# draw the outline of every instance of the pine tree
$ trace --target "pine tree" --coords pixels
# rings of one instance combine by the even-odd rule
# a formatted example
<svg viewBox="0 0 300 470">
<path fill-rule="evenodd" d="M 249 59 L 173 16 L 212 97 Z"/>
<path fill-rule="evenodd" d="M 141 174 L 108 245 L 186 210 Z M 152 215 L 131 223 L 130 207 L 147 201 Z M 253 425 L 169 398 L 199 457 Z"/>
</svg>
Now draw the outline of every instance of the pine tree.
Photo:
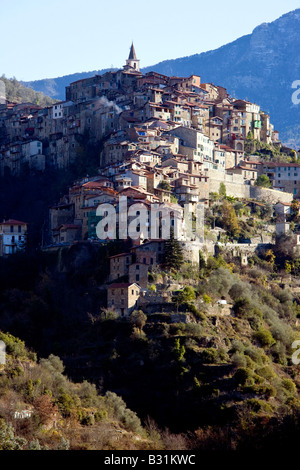
<svg viewBox="0 0 300 470">
<path fill-rule="evenodd" d="M 170 239 L 169 239 L 165 241 L 164 266 L 164 267 L 168 269 L 173 269 L 171 268 L 178 270 L 181 266 L 184 260 L 181 246 L 177 239 L 174 238 L 174 231 L 172 228 L 170 231 Z"/>
</svg>

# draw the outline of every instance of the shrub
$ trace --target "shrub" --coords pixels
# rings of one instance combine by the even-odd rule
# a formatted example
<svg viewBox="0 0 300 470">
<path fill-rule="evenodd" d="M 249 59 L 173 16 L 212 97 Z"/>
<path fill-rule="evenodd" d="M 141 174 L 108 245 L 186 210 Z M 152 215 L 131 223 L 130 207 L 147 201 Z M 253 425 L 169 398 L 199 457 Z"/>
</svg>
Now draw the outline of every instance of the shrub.
<svg viewBox="0 0 300 470">
<path fill-rule="evenodd" d="M 179 291 L 176 292 L 172 299 L 173 302 L 177 304 L 182 304 L 191 302 L 191 301 L 195 300 L 196 296 L 195 291 L 192 286 L 185 286 L 183 290 Z"/>
<path fill-rule="evenodd" d="M 249 346 L 245 348 L 244 354 L 250 357 L 255 363 L 259 365 L 263 365 L 267 360 L 267 357 L 262 349 L 257 348 L 252 346 Z"/>
<path fill-rule="evenodd" d="M 234 279 L 232 274 L 229 270 L 224 267 L 218 267 L 218 260 L 216 260 L 216 266 L 218 269 L 210 276 L 209 281 L 209 285 L 208 283 L 209 290 L 213 295 L 226 296 L 231 286 Z M 224 260 L 222 261 L 226 264 Z"/>
<path fill-rule="evenodd" d="M 200 310 L 193 304 L 191 303 L 187 303 L 186 308 L 187 306 L 187 310 L 193 314 L 193 315 L 201 320 L 205 320 L 206 318 L 205 314 Z"/>
<path fill-rule="evenodd" d="M 88 382 L 88 381 L 84 380 L 78 387 L 77 389 L 77 393 L 80 398 L 82 405 L 86 407 L 92 406 L 96 406 L 98 404 L 99 398 L 97 392 L 96 386 L 95 385 Z"/>
<path fill-rule="evenodd" d="M 80 421 L 81 424 L 85 426 L 91 426 L 95 424 L 95 419 L 94 415 L 89 413 L 85 413 L 82 417 Z"/>
<path fill-rule="evenodd" d="M 253 398 L 254 399 L 250 399 L 246 400 L 246 405 L 253 411 L 257 413 L 262 412 L 272 412 L 272 408 L 269 404 L 262 400 L 260 400 Z"/>
<path fill-rule="evenodd" d="M 22 450 L 25 444 L 27 443 L 25 439 L 15 436 L 13 428 L 11 424 L 6 424 L 4 420 L 0 418 L 0 450 Z"/>
<path fill-rule="evenodd" d="M 57 404 L 59 410 L 63 417 L 67 417 L 71 416 L 72 411 L 74 408 L 74 401 L 72 397 L 68 394 L 66 392 L 62 391 L 62 392 L 58 398 Z"/>
<path fill-rule="evenodd" d="M 279 320 L 272 325 L 270 329 L 272 334 L 275 339 L 275 340 L 279 341 L 285 345 L 285 346 L 289 346 L 292 342 L 292 331 L 289 325 L 286 324 Z"/>
<path fill-rule="evenodd" d="M 253 384 L 253 374 L 251 370 L 247 368 L 243 367 L 241 368 L 239 368 L 235 373 L 233 377 L 237 384 L 237 385 L 241 385 L 243 386 L 247 384 Z"/>
<path fill-rule="evenodd" d="M 232 356 L 231 359 L 232 363 L 235 368 L 244 368 L 247 366 L 247 362 L 246 358 L 243 354 L 239 352 L 235 352 Z"/>
<path fill-rule="evenodd" d="M 34 404 L 34 408 L 39 417 L 40 423 L 42 424 L 46 424 L 55 418 L 56 413 L 58 412 L 58 408 L 57 407 L 53 402 L 50 396 L 48 395 L 43 395 L 36 398 L 35 397 Z"/>
<path fill-rule="evenodd" d="M 239 340 L 237 340 L 233 339 L 231 343 L 232 349 L 231 347 L 231 352 L 237 352 L 244 353 L 245 347 L 245 345 Z"/>
<path fill-rule="evenodd" d="M 262 347 L 269 347 L 276 343 L 276 342 L 272 335 L 270 331 L 266 329 L 261 327 L 257 332 L 253 335 L 255 339 L 259 342 Z"/>
<path fill-rule="evenodd" d="M 219 352 L 214 348 L 208 348 L 201 352 L 201 358 L 203 362 L 208 364 L 215 363 L 219 361 Z"/>
<path fill-rule="evenodd" d="M 108 414 L 106 410 L 100 410 L 102 409 L 98 410 L 97 410 L 94 415 L 95 421 L 95 422 L 99 422 L 105 420 L 108 416 Z"/>
<path fill-rule="evenodd" d="M 257 393 L 261 395 L 263 395 L 267 398 L 276 397 L 277 393 L 277 391 L 275 387 L 271 385 L 267 384 L 269 385 L 258 385 L 257 388 Z"/>
<path fill-rule="evenodd" d="M 130 316 L 130 320 L 132 323 L 134 325 L 141 331 L 145 325 L 147 321 L 147 317 L 142 310 L 137 310 L 139 311 L 133 311 Z"/>
<path fill-rule="evenodd" d="M 282 365 L 287 365 L 288 361 L 287 360 L 286 348 L 284 344 L 279 341 L 276 341 L 278 342 L 274 345 L 273 345 L 271 350 L 273 359 L 276 362 Z"/>
<path fill-rule="evenodd" d="M 234 307 L 233 305 L 233 310 L 236 316 L 240 318 L 247 318 L 247 317 L 251 311 L 251 304 L 250 300 L 246 297 L 239 297 L 235 302 Z"/>
<path fill-rule="evenodd" d="M 118 396 L 112 392 L 107 392 L 105 396 L 106 400 L 106 404 L 108 408 L 109 412 L 112 416 L 120 421 L 124 426 L 127 429 L 134 432 L 141 432 L 142 430 L 140 421 L 136 414 L 132 411 L 126 408 L 126 405 L 122 398 Z"/>
<path fill-rule="evenodd" d="M 260 376 L 267 380 L 270 380 L 276 377 L 276 375 L 272 368 L 268 366 L 266 366 L 256 369 L 256 373 Z"/>
<path fill-rule="evenodd" d="M 280 291 L 276 292 L 275 296 L 277 297 L 281 304 L 282 303 L 291 302 L 293 301 L 293 297 L 291 293 L 291 292 L 286 289 L 281 289 Z"/>
<path fill-rule="evenodd" d="M 241 285 L 243 284 L 236 283 L 234 284 L 233 284 L 229 291 L 229 294 L 230 296 L 234 301 L 243 296 L 245 291 L 245 286 Z"/>
<path fill-rule="evenodd" d="M 201 337 L 203 333 L 203 329 L 201 325 L 197 323 L 187 323 L 185 326 L 185 334 L 188 335 L 196 337 Z"/>
<path fill-rule="evenodd" d="M 281 383 L 282 383 L 283 388 L 287 390 L 289 392 L 293 394 L 297 391 L 297 389 L 295 383 L 290 379 L 284 378 Z"/>
<path fill-rule="evenodd" d="M 28 352 L 28 351 L 25 346 L 25 343 L 19 339 L 8 333 L 6 333 L 0 332 L 0 340 L 4 342 L 6 347 L 6 353 L 14 358 L 23 359 L 30 359 L 35 361 L 37 356 L 33 353 Z"/>
<path fill-rule="evenodd" d="M 204 294 L 203 297 L 204 302 L 208 304 L 211 303 L 211 299 L 212 301 L 211 297 L 207 296 L 209 295 Z"/>
</svg>

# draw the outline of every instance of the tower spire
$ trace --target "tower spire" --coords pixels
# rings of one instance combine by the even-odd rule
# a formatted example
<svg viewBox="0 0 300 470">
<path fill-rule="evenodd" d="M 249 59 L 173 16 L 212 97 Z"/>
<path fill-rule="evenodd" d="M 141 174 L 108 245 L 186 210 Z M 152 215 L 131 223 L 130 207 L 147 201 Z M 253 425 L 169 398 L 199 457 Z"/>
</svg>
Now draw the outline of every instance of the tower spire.
<svg viewBox="0 0 300 470">
<path fill-rule="evenodd" d="M 140 62 L 137 58 L 134 46 L 133 41 L 132 42 L 128 59 L 126 61 L 126 66 L 125 66 L 129 72 L 132 68 L 135 71 L 139 72 L 140 71 L 139 66 L 139 62 Z"/>
<path fill-rule="evenodd" d="M 128 60 L 137 60 L 137 59 L 134 46 L 133 41 L 131 46 L 129 55 Z"/>
</svg>

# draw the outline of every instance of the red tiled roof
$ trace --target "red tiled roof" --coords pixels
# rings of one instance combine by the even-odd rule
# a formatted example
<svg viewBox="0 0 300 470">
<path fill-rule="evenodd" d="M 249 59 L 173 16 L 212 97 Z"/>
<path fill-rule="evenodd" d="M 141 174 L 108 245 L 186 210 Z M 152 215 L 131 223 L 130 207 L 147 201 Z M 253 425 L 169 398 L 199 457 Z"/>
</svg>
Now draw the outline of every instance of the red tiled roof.
<svg viewBox="0 0 300 470">
<path fill-rule="evenodd" d="M 81 229 L 81 225 L 69 224 L 63 224 L 59 226 L 54 228 L 53 231 L 58 231 L 64 229 Z"/>
<path fill-rule="evenodd" d="M 8 219 L 10 220 L 7 220 L 1 223 L 0 225 L 27 225 L 27 222 L 18 221 L 13 219 Z"/>
<path fill-rule="evenodd" d="M 133 285 L 135 285 L 140 288 L 140 286 L 139 286 L 135 283 L 114 283 L 109 286 L 108 285 L 108 289 L 114 288 L 113 289 L 123 288 L 127 288 Z"/>
<path fill-rule="evenodd" d="M 130 256 L 130 253 L 119 253 L 121 254 L 117 254 L 109 257 L 110 259 L 120 257 L 126 256 Z"/>
</svg>

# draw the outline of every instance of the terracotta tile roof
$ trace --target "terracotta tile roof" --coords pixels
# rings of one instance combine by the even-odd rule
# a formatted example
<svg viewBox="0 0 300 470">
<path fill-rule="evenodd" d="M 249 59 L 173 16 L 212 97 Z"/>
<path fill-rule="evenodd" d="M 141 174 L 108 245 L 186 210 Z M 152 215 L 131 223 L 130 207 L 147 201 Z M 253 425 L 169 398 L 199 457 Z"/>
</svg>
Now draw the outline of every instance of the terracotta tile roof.
<svg viewBox="0 0 300 470">
<path fill-rule="evenodd" d="M 109 257 L 109 259 L 116 258 L 120 257 L 131 256 L 130 253 L 119 253 L 121 254 L 117 254 Z"/>
<path fill-rule="evenodd" d="M 10 219 L 5 221 L 1 223 L 0 224 L 1 225 L 27 225 L 27 222 L 24 222 L 13 219 Z"/>
<path fill-rule="evenodd" d="M 115 289 L 124 288 L 128 288 L 133 285 L 134 285 L 140 289 L 140 285 L 139 287 L 136 283 L 114 283 L 109 286 L 108 285 L 108 289 Z"/>
</svg>

